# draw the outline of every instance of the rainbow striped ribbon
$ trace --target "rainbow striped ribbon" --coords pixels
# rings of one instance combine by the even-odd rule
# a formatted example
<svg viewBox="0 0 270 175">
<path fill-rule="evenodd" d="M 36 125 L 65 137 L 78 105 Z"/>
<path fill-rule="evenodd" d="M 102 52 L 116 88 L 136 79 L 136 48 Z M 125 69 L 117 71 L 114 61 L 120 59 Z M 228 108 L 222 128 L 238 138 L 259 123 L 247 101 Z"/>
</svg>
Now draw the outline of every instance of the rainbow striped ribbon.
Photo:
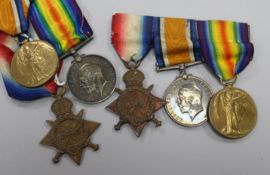
<svg viewBox="0 0 270 175">
<path fill-rule="evenodd" d="M 92 37 L 93 32 L 87 21 L 83 15 L 81 10 L 75 0 L 58 0 L 54 1 L 50 0 L 36 0 L 31 3 L 29 13 L 29 17 L 32 25 L 40 39 L 48 42 L 53 45 L 57 52 L 59 56 L 60 56 L 67 52 L 72 48 L 76 46 L 87 39 Z"/>
<path fill-rule="evenodd" d="M 14 36 L 20 33 L 24 33 L 27 32 L 28 26 L 27 16 L 29 4 L 30 4 L 29 0 L 1 0 L 0 3 L 0 30 L 10 35 Z"/>
<path fill-rule="evenodd" d="M 210 21 L 198 21 L 197 26 L 200 44 L 201 52 L 205 62 L 208 64 L 215 74 L 217 76 L 222 80 L 228 80 L 232 79 L 244 69 L 248 65 L 251 60 L 253 56 L 254 50 L 253 44 L 249 41 L 249 25 L 245 23 L 241 23 L 229 21 L 221 21 L 214 20 Z"/>
<path fill-rule="evenodd" d="M 14 52 L 18 47 L 18 45 L 12 37 L 2 32 L 0 32 L 0 68 L 2 75 L 3 80 L 8 94 L 11 97 L 18 100 L 29 101 L 41 98 L 42 97 L 46 97 L 56 93 L 57 89 L 57 85 L 52 81 L 49 82 L 45 85 L 41 87 L 35 88 L 27 88 L 18 84 L 11 76 L 10 73 L 10 66 L 11 62 Z"/>
<path fill-rule="evenodd" d="M 184 64 L 193 62 L 201 60 L 200 47 L 198 40 L 197 29 L 195 20 L 191 20 L 178 18 L 172 18 L 154 17 L 153 29 L 154 39 L 154 48 L 157 62 L 157 66 L 160 68 L 167 67 L 180 64 Z"/>
<path fill-rule="evenodd" d="M 115 49 L 119 56 L 123 61 L 128 62 L 132 61 L 137 62 L 143 59 L 147 54 L 152 47 L 152 29 L 153 17 L 147 16 L 141 16 L 126 14 L 120 13 L 113 15 L 112 22 L 112 43 Z"/>
<path fill-rule="evenodd" d="M 188 19 L 155 17 L 147 16 L 129 15 L 131 14 L 116 13 L 118 14 L 113 15 L 112 24 L 112 43 L 120 58 L 127 62 L 132 61 L 138 61 L 143 59 L 152 47 L 154 47 L 157 63 L 160 68 L 197 61 L 202 61 L 206 63 L 221 80 L 228 80 L 232 79 L 246 67 L 252 59 L 254 51 L 253 44 L 250 42 L 249 37 L 248 24 L 236 22 L 218 20 L 200 21 Z"/>
</svg>

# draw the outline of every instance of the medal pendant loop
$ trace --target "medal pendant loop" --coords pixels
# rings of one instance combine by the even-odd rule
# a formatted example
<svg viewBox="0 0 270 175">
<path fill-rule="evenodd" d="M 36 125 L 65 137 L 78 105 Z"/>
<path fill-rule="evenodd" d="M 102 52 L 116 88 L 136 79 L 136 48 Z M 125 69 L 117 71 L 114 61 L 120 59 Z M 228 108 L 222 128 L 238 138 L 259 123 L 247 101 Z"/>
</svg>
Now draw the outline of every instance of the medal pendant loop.
<svg viewBox="0 0 270 175">
<path fill-rule="evenodd" d="M 70 51 L 70 52 L 72 55 L 74 59 L 74 61 L 78 63 L 82 61 L 82 55 L 79 54 L 76 50 L 72 48 Z"/>
<path fill-rule="evenodd" d="M 140 60 L 138 61 L 136 61 L 124 62 L 125 67 L 128 69 L 137 69 L 140 65 L 142 61 Z"/>
<path fill-rule="evenodd" d="M 185 64 L 181 64 L 180 63 L 179 68 L 180 77 L 184 77 L 183 78 L 185 81 L 188 77 L 188 75 L 186 71 L 186 65 Z"/>
<path fill-rule="evenodd" d="M 61 81 L 58 76 L 57 73 L 54 78 L 54 80 L 56 84 L 58 87 L 62 87 L 66 85 L 66 82 L 65 81 Z"/>
<path fill-rule="evenodd" d="M 233 86 L 236 82 L 237 78 L 237 75 L 235 75 L 235 77 L 233 79 L 229 80 L 224 80 L 220 79 L 220 83 L 225 87 L 229 86 Z"/>
</svg>

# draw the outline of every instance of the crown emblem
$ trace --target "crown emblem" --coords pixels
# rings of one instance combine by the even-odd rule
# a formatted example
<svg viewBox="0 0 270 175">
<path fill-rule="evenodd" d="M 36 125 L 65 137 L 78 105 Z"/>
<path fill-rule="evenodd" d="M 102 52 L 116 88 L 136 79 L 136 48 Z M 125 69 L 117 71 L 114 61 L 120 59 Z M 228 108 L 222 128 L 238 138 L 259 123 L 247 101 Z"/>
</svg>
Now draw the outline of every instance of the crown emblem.
<svg viewBox="0 0 270 175">
<path fill-rule="evenodd" d="M 126 73 L 125 74 L 123 78 L 123 80 L 127 86 L 130 86 L 141 85 L 145 78 L 144 74 L 140 71 L 136 69 L 131 69 L 133 70 L 130 70 Z"/>
</svg>

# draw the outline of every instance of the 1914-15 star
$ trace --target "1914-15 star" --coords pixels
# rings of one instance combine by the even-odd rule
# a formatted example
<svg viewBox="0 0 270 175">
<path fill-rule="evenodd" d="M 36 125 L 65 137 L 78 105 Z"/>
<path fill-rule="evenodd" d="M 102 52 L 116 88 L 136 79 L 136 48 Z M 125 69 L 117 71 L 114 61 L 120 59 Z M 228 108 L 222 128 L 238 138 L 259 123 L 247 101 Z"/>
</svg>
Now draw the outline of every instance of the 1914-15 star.
<svg viewBox="0 0 270 175">
<path fill-rule="evenodd" d="M 83 109 L 77 115 L 73 114 L 72 109 L 73 104 L 70 100 L 61 96 L 57 96 L 57 97 L 53 104 L 51 108 L 57 119 L 54 121 L 47 121 L 52 128 L 48 134 L 44 137 L 40 143 L 43 145 L 54 147 L 58 150 L 54 158 L 52 159 L 54 163 L 59 163 L 60 159 L 64 154 L 68 154 L 75 163 L 79 165 L 81 161 L 83 150 L 87 147 L 89 147 L 96 151 L 99 149 L 99 145 L 92 143 L 89 138 L 95 131 L 100 125 L 99 123 L 85 120 L 82 118 L 83 114 Z"/>
<path fill-rule="evenodd" d="M 155 112 L 165 105 L 165 101 L 159 98 L 154 96 L 151 92 L 153 85 L 152 85 L 146 89 L 143 86 L 143 81 L 145 78 L 143 73 L 137 69 L 133 68 L 124 75 L 123 80 L 126 85 L 126 90 L 115 89 L 120 96 L 112 103 L 109 106 L 105 107 L 120 117 L 120 121 L 114 126 L 115 130 L 120 130 L 122 125 L 128 123 L 133 129 L 138 138 L 141 134 L 143 129 L 147 123 L 151 121 L 155 123 L 157 126 L 161 126 L 161 122 L 155 118 L 154 113 Z"/>
</svg>

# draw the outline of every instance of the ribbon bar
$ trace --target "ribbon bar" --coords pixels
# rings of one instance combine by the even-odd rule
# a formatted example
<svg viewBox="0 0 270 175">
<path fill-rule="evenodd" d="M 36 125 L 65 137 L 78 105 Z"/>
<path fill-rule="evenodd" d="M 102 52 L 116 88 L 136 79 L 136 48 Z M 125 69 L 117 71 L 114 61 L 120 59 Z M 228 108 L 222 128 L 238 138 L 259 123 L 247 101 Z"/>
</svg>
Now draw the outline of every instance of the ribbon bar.
<svg viewBox="0 0 270 175">
<path fill-rule="evenodd" d="M 116 51 L 121 59 L 126 62 L 132 61 L 137 62 L 143 59 L 152 48 L 154 48 L 158 69 L 159 70 L 169 69 L 177 67 L 180 64 L 189 64 L 195 62 L 205 62 L 212 69 L 216 76 L 223 80 L 228 80 L 232 79 L 244 69 L 252 59 L 254 51 L 253 45 L 249 39 L 248 24 L 230 21 L 216 20 L 201 21 L 191 19 L 142 16 L 118 13 L 113 15 L 112 24 L 112 43 Z"/>
</svg>

